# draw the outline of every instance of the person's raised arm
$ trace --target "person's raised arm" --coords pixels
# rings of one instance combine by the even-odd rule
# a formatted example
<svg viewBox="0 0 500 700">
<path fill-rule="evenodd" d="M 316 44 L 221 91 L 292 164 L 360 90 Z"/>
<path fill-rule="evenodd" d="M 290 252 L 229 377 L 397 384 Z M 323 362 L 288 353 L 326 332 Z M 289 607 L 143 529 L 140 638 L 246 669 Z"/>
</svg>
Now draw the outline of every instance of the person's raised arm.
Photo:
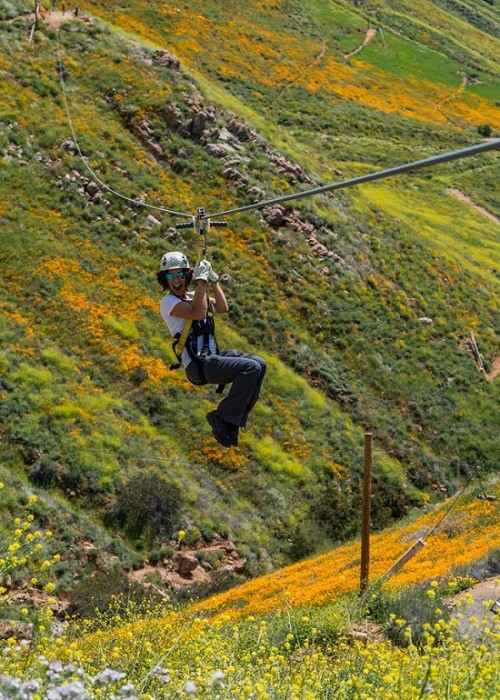
<svg viewBox="0 0 500 700">
<path fill-rule="evenodd" d="M 193 281 L 198 284 L 193 303 L 189 303 L 185 301 L 180 300 L 178 304 L 174 307 L 171 313 L 172 316 L 193 320 L 202 320 L 206 317 L 208 309 L 208 303 L 206 286 L 208 282 L 211 269 L 211 265 L 202 259 L 196 266 L 193 272 Z"/>
<path fill-rule="evenodd" d="M 208 302 L 206 290 L 206 282 L 199 279 L 198 284 L 197 293 L 192 303 L 185 301 L 179 300 L 179 303 L 172 309 L 171 314 L 172 316 L 192 320 L 202 320 L 206 317 L 208 309 Z"/>
<path fill-rule="evenodd" d="M 215 298 L 209 298 L 214 308 L 214 311 L 218 314 L 223 314 L 228 312 L 229 308 L 227 300 L 225 295 L 218 281 L 212 284 L 212 290 Z"/>
<path fill-rule="evenodd" d="M 210 302 L 213 306 L 214 310 L 217 314 L 223 314 L 228 312 L 229 308 L 226 297 L 219 283 L 219 276 L 214 271 L 211 264 L 207 261 L 203 261 L 208 263 L 209 267 L 209 272 L 208 279 L 212 284 L 212 289 L 214 294 L 214 298 L 210 298 Z"/>
</svg>

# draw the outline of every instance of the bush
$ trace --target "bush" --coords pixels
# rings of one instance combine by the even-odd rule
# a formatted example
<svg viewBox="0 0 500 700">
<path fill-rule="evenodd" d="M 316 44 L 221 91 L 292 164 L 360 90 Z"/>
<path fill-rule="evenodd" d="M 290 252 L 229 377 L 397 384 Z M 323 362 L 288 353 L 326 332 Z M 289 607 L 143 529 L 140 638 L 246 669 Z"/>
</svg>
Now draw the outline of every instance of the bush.
<svg viewBox="0 0 500 700">
<path fill-rule="evenodd" d="M 384 480 L 374 477 L 372 487 L 372 521 L 374 530 L 381 530 L 395 520 L 401 519 L 407 514 L 409 506 L 408 497 L 404 492 L 403 488 L 400 484 Z"/>
<path fill-rule="evenodd" d="M 32 483 L 40 487 L 49 489 L 54 486 L 57 478 L 57 468 L 53 463 L 42 459 L 40 459 L 32 465 L 29 471 L 29 478 Z"/>
<path fill-rule="evenodd" d="M 367 602 L 370 616 L 385 627 L 389 638 L 393 643 L 399 646 L 407 646 L 410 642 L 410 638 L 405 634 L 408 627 L 411 627 L 411 642 L 417 646 L 423 643 L 425 627 L 436 623 L 439 618 L 448 619 L 449 614 L 442 602 L 443 593 L 437 588 L 422 587 L 416 588 L 408 588 L 393 592 L 388 592 L 380 590 L 371 593 Z M 429 590 L 435 591 L 432 597 L 428 595 Z"/>
<path fill-rule="evenodd" d="M 324 546 L 325 536 L 318 523 L 310 519 L 305 519 L 299 523 L 295 529 L 291 532 L 290 539 L 289 557 L 293 561 L 299 561 L 308 557 L 315 553 L 320 545 Z"/>
<path fill-rule="evenodd" d="M 336 542 L 345 540 L 357 535 L 360 528 L 360 518 L 361 502 L 360 489 L 353 489 L 352 485 L 348 483 L 339 484 L 332 475 L 326 475 L 315 509 L 315 517 L 321 527 L 332 541 Z"/>
<path fill-rule="evenodd" d="M 180 488 L 174 483 L 166 480 L 155 474 L 148 474 L 132 478 L 121 490 L 116 503 L 108 513 L 107 519 L 110 524 L 114 522 L 124 529 L 129 536 L 136 539 L 144 536 L 151 544 L 156 538 L 169 539 L 178 521 L 182 506 L 182 496 Z"/>
<path fill-rule="evenodd" d="M 479 126 L 477 130 L 480 135 L 486 138 L 492 137 L 491 136 L 493 132 L 493 131 L 492 127 L 488 124 L 484 124 Z"/>
<path fill-rule="evenodd" d="M 122 595 L 139 602 L 143 601 L 147 594 L 146 590 L 135 582 L 131 582 L 120 569 L 116 568 L 108 572 L 101 572 L 83 579 L 70 593 L 68 611 L 70 615 L 76 615 L 86 618 L 92 618 L 108 609 L 113 599 Z"/>
</svg>

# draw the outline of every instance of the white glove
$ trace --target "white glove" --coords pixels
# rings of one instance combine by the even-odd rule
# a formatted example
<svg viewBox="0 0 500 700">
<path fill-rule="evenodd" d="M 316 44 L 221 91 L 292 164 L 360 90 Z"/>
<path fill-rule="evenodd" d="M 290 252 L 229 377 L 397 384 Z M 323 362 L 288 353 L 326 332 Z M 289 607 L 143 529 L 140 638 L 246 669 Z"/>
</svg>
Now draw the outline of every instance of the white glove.
<svg viewBox="0 0 500 700">
<path fill-rule="evenodd" d="M 205 260 L 200 260 L 195 267 L 193 273 L 193 281 L 197 282 L 201 280 L 208 282 L 211 269 L 210 263 Z"/>
<path fill-rule="evenodd" d="M 206 263 L 209 267 L 209 278 L 208 276 L 209 281 L 213 283 L 217 283 L 219 279 L 219 275 L 216 274 L 213 269 L 211 263 L 207 260 L 203 260 L 202 263 Z"/>
</svg>

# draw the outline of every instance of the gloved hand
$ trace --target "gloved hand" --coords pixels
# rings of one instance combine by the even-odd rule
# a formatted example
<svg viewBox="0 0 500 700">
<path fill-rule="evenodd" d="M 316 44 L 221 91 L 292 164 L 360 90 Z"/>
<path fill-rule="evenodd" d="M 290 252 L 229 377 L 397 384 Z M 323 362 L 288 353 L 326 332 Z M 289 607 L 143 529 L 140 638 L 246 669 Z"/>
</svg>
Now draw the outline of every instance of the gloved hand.
<svg viewBox="0 0 500 700">
<path fill-rule="evenodd" d="M 207 260 L 202 260 L 201 263 L 206 263 L 209 267 L 209 278 L 208 276 L 209 281 L 213 283 L 217 283 L 219 279 L 219 275 L 216 274 L 213 269 L 211 263 Z"/>
<path fill-rule="evenodd" d="M 211 266 L 209 262 L 205 260 L 201 260 L 195 267 L 193 273 L 193 281 L 197 282 L 201 280 L 208 282 L 211 269 Z"/>
</svg>

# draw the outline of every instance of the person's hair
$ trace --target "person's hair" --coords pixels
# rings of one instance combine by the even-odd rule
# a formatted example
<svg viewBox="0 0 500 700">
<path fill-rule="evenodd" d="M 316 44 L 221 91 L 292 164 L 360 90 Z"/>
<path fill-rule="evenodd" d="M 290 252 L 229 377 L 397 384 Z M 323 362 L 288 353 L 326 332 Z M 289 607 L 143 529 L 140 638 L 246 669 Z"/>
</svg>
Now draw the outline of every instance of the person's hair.
<svg viewBox="0 0 500 700">
<path fill-rule="evenodd" d="M 164 290 L 168 290 L 168 281 L 165 275 L 170 271 L 166 270 L 163 270 L 157 273 L 157 280 L 160 285 Z M 185 279 L 186 279 L 186 288 L 190 285 L 192 279 L 193 271 L 194 270 L 188 269 Z"/>
</svg>

